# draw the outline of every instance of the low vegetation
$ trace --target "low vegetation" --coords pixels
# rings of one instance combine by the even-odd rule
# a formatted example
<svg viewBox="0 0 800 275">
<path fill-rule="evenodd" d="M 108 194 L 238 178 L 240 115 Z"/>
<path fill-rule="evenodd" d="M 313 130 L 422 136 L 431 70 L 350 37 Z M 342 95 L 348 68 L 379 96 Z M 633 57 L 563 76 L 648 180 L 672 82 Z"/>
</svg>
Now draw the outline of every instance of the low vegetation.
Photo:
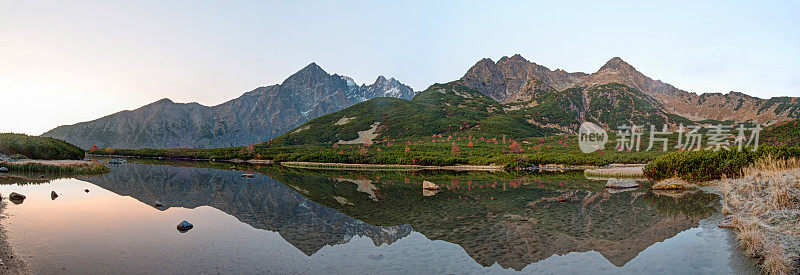
<svg viewBox="0 0 800 275">
<path fill-rule="evenodd" d="M 769 156 L 748 166 L 742 170 L 743 177 L 735 179 L 725 179 L 719 182 L 720 188 L 723 195 L 723 213 L 729 215 L 728 226 L 736 230 L 739 243 L 747 255 L 759 261 L 765 271 L 771 274 L 792 274 L 800 272 L 798 255 L 800 251 L 800 162 L 793 158 L 789 159 L 780 159 Z"/>
<path fill-rule="evenodd" d="M 84 157 L 84 150 L 78 147 L 61 140 L 53 138 L 30 136 L 22 134 L 6 133 L 0 133 L 0 154 L 4 154 L 16 158 L 23 158 L 49 160 L 80 159 Z"/>
<path fill-rule="evenodd" d="M 21 161 L 17 162 L 0 162 L 0 167 L 7 167 L 11 172 L 28 173 L 38 173 L 61 174 L 96 174 L 108 172 L 108 168 L 104 165 L 97 162 L 91 161 Z"/>
<path fill-rule="evenodd" d="M 762 138 L 762 143 L 770 145 L 795 145 L 800 144 L 800 119 L 795 119 L 797 120 L 788 121 L 769 126 L 764 130 L 764 134 Z"/>
<path fill-rule="evenodd" d="M 771 156 L 778 159 L 783 159 L 795 157 L 800 157 L 800 147 L 794 146 L 761 146 L 756 150 L 747 147 L 740 151 L 735 149 L 714 151 L 710 150 L 705 150 L 670 153 L 659 157 L 648 164 L 644 169 L 644 176 L 656 181 L 676 177 L 689 181 L 698 182 L 722 178 L 723 176 L 732 177 L 742 176 L 744 168 L 767 156 Z"/>
</svg>

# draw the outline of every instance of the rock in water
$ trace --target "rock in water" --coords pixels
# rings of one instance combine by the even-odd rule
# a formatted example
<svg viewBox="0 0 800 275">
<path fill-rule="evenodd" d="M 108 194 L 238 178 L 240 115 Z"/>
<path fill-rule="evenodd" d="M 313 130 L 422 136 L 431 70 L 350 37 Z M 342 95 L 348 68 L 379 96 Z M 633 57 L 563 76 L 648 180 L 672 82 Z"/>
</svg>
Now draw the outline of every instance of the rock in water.
<svg viewBox="0 0 800 275">
<path fill-rule="evenodd" d="M 606 188 L 621 189 L 634 188 L 639 187 L 639 184 L 634 181 L 635 180 L 625 179 L 615 179 L 611 178 L 613 179 L 609 179 L 605 186 Z"/>
<path fill-rule="evenodd" d="M 157 199 L 154 204 L 155 207 L 159 207 L 163 206 Z"/>
<path fill-rule="evenodd" d="M 9 169 L 6 167 L 0 167 L 0 172 L 5 173 L 9 172 Z"/>
<path fill-rule="evenodd" d="M 244 178 L 254 178 L 254 174 L 250 174 L 248 173 L 246 174 L 245 174 L 240 175 Z"/>
<path fill-rule="evenodd" d="M 423 189 L 428 190 L 439 190 L 440 188 L 439 186 L 429 181 L 423 181 Z"/>
<path fill-rule="evenodd" d="M 9 195 L 9 199 L 12 200 L 25 200 L 26 198 L 26 196 L 21 194 L 15 193 L 17 192 L 13 192 Z"/>
<path fill-rule="evenodd" d="M 87 189 L 83 190 L 87 193 L 89 192 L 89 189 Z"/>
<path fill-rule="evenodd" d="M 55 191 L 51 191 L 51 199 L 53 200 L 58 197 L 58 195 Z"/>
<path fill-rule="evenodd" d="M 182 221 L 181 223 L 177 225 L 177 229 L 182 232 L 185 232 L 193 228 L 193 225 L 190 223 L 186 221 Z"/>
<path fill-rule="evenodd" d="M 124 159 L 118 158 L 110 160 L 107 162 L 110 164 L 123 164 L 128 162 Z"/>
</svg>

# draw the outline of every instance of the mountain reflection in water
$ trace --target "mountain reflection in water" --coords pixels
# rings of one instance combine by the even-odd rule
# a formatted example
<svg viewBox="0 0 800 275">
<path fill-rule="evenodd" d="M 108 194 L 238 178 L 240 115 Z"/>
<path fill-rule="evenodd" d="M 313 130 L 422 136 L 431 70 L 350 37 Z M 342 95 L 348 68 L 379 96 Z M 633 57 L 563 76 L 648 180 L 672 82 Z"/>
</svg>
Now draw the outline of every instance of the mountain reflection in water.
<svg viewBox="0 0 800 275">
<path fill-rule="evenodd" d="M 154 208 L 165 210 L 171 207 L 196 208 L 202 206 L 210 206 L 222 211 L 255 228 L 277 232 L 287 241 L 307 255 L 312 255 L 326 245 L 345 244 L 356 235 L 371 238 L 375 245 L 390 244 L 403 237 L 409 235 L 412 230 L 408 225 L 388 226 L 376 226 L 365 223 L 308 199 L 269 177 L 256 174 L 254 179 L 243 179 L 240 172 L 215 169 L 178 167 L 159 165 L 121 165 L 113 168 L 111 172 L 99 177 L 80 178 L 120 195 L 132 197 L 148 205 L 152 205 L 158 200 L 163 206 Z"/>
<path fill-rule="evenodd" d="M 416 231 L 433 240 L 440 240 L 460 245 L 475 261 L 484 266 L 498 265 L 517 270 L 552 256 L 576 252 L 597 251 L 615 266 L 623 266 L 648 247 L 698 225 L 699 221 L 713 215 L 718 196 L 698 191 L 679 194 L 655 194 L 642 188 L 626 192 L 610 193 L 601 189 L 605 182 L 588 180 L 579 173 L 533 174 L 513 175 L 504 173 L 452 172 L 369 172 L 302 170 L 272 167 L 258 169 L 254 179 L 240 178 L 241 172 L 217 169 L 127 164 L 112 167 L 111 172 L 102 176 L 80 178 L 120 195 L 130 196 L 150 206 L 157 200 L 164 204 L 160 211 L 172 207 L 195 208 L 201 206 L 211 206 L 231 215 L 255 228 L 279 232 L 284 239 L 307 255 L 312 255 L 325 246 L 347 243 L 355 236 L 369 237 L 375 245 L 390 244 Z M 443 190 L 432 196 L 423 196 L 421 185 L 424 179 L 440 185 Z"/>
</svg>

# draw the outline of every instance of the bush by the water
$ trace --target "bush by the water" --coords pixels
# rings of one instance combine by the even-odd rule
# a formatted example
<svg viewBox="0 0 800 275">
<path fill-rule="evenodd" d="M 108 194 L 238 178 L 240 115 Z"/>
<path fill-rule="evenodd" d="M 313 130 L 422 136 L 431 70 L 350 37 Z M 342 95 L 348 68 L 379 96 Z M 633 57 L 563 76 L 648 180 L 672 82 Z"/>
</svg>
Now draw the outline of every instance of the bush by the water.
<svg viewBox="0 0 800 275">
<path fill-rule="evenodd" d="M 780 159 L 795 157 L 800 157 L 800 147 L 794 146 L 790 147 L 784 146 L 761 146 L 755 151 L 746 148 L 742 151 L 734 150 L 723 150 L 715 151 L 707 150 L 680 152 L 674 152 L 658 157 L 644 168 L 644 176 L 656 181 L 676 177 L 695 182 L 719 179 L 724 175 L 730 177 L 739 177 L 742 173 L 742 169 L 752 164 L 756 161 L 771 155 L 775 158 Z"/>
<path fill-rule="evenodd" d="M 76 146 L 55 138 L 30 136 L 22 134 L 8 133 L 0 133 L 0 153 L 17 158 L 23 156 L 32 159 L 54 160 L 73 159 L 80 159 L 84 157 L 84 150 Z"/>
<path fill-rule="evenodd" d="M 11 172 L 32 173 L 34 172 L 39 173 L 64 174 L 99 174 L 108 172 L 110 170 L 104 165 L 97 162 L 83 162 L 71 164 L 43 163 L 35 162 L 0 162 L 0 167 L 7 167 Z"/>
</svg>

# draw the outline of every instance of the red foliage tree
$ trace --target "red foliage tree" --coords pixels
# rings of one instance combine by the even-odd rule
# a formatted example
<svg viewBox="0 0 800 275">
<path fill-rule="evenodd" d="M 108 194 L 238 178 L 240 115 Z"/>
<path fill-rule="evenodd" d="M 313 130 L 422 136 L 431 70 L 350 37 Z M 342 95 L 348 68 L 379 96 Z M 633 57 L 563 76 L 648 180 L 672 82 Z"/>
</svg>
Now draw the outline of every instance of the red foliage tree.
<svg viewBox="0 0 800 275">
<path fill-rule="evenodd" d="M 522 147 L 520 145 L 517 141 L 513 140 L 509 146 L 509 149 L 511 153 L 522 153 L 523 151 Z"/>
<path fill-rule="evenodd" d="M 460 154 L 460 147 L 454 142 L 453 141 L 451 151 L 454 155 L 459 156 Z"/>
</svg>

